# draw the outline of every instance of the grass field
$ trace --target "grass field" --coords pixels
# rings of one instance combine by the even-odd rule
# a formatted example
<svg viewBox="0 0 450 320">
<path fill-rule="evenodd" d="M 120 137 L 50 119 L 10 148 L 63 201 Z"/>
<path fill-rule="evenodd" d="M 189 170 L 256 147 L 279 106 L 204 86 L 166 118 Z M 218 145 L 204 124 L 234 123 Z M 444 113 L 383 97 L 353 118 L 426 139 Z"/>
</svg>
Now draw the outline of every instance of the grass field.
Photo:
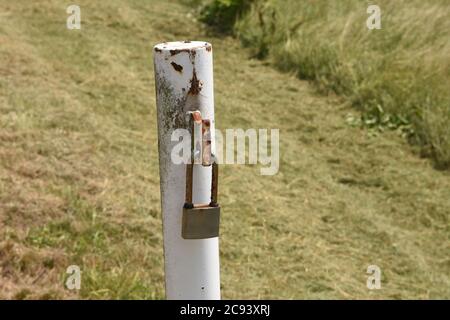
<svg viewBox="0 0 450 320">
<path fill-rule="evenodd" d="M 280 128 L 280 172 L 274 176 L 261 176 L 256 166 L 225 166 L 221 172 L 220 200 L 223 210 L 221 229 L 221 278 L 223 299 L 256 298 L 286 299 L 339 298 L 408 299 L 450 298 L 450 173 L 433 169 L 433 163 L 414 154 L 405 140 L 395 131 L 380 132 L 347 125 L 348 114 L 356 111 L 332 95 L 322 96 L 308 83 L 288 74 L 278 72 L 267 63 L 256 59 L 233 38 L 212 36 L 194 19 L 195 13 L 178 1 L 78 1 L 82 11 L 82 30 L 66 29 L 66 2 L 54 0 L 28 2 L 0 0 L 0 298 L 164 299 L 164 281 L 152 48 L 158 42 L 187 39 L 210 41 L 214 46 L 216 117 L 218 128 Z M 72 264 L 78 264 L 83 272 L 80 292 L 64 288 L 65 269 Z M 366 269 L 373 263 L 382 269 L 382 290 L 368 290 Z"/>
</svg>

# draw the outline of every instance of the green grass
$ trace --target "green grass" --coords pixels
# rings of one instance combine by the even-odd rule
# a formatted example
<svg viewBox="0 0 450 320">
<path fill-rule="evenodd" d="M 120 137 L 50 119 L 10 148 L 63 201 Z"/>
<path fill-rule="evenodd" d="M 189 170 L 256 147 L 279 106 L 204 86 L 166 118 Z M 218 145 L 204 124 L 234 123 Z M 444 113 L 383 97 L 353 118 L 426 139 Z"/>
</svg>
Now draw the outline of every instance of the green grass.
<svg viewBox="0 0 450 320">
<path fill-rule="evenodd" d="M 275 176 L 260 176 L 258 166 L 225 166 L 221 169 L 220 200 L 223 211 L 221 230 L 221 276 L 223 297 L 228 299 L 251 298 L 352 298 L 356 299 L 371 298 L 450 298 L 450 261 L 448 255 L 450 228 L 449 173 L 434 170 L 428 160 L 414 156 L 403 139 L 394 132 L 379 135 L 347 125 L 348 113 L 355 111 L 334 97 L 318 95 L 308 83 L 288 74 L 278 72 L 262 61 L 248 58 L 249 54 L 233 38 L 211 36 L 193 17 L 189 9 L 176 1 L 111 1 L 107 3 L 79 1 L 82 11 L 82 31 L 70 31 L 65 28 L 66 3 L 57 0 L 24 4 L 0 0 L 0 49 L 0 297 L 24 299 L 121 299 L 164 299 L 163 259 L 152 48 L 158 42 L 183 39 L 211 41 L 214 46 L 216 113 L 218 128 L 280 128 L 280 173 Z M 78 293 L 64 289 L 66 267 L 78 264 L 82 271 L 81 289 Z M 382 290 L 372 292 L 366 288 L 366 269 L 372 263 L 382 268 Z"/>
<path fill-rule="evenodd" d="M 422 153 L 433 158 L 438 168 L 450 168 L 450 41 L 450 6 L 447 0 L 409 1 L 393 1 L 383 0 L 375 3 L 381 8 L 381 30 L 370 30 L 365 26 L 368 16 L 366 10 L 371 1 L 354 0 L 336 1 L 261 0 L 253 2 L 251 9 L 234 23 L 235 16 L 229 19 L 242 43 L 251 48 L 256 57 L 269 58 L 271 62 L 282 70 L 294 73 L 301 78 L 313 81 L 322 92 L 332 91 L 344 97 L 347 102 L 362 111 L 358 124 L 383 130 L 387 128 L 402 130 L 412 143 L 421 147 Z M 231 1 L 214 0 L 202 11 L 204 21 L 215 26 L 215 22 L 227 27 L 215 8 L 219 6 L 229 15 L 246 9 L 240 1 Z"/>
</svg>

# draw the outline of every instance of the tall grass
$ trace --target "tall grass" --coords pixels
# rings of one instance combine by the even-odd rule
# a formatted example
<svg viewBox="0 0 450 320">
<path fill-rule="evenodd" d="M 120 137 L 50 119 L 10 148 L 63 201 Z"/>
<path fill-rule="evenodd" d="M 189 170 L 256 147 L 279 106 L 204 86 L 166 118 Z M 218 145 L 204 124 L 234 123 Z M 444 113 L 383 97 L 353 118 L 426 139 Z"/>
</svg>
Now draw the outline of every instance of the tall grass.
<svg viewBox="0 0 450 320">
<path fill-rule="evenodd" d="M 248 11 L 254 0 L 217 0 L 211 1 L 205 2 L 201 0 L 189 0 L 186 2 L 201 8 L 200 13 L 200 20 L 201 20 L 220 33 L 229 33 L 233 31 L 233 28 L 238 19 Z"/>
<path fill-rule="evenodd" d="M 323 0 L 310 1 L 304 0 L 261 0 L 253 2 L 248 12 L 235 23 L 234 30 L 245 45 L 252 48 L 255 56 L 268 58 L 280 69 L 296 73 L 301 78 L 313 81 L 321 89 L 334 92 L 345 97 L 351 104 L 363 111 L 359 123 L 380 128 L 403 128 L 413 143 L 420 145 L 423 152 L 436 160 L 436 164 L 442 168 L 450 166 L 450 3 L 446 0 L 400 0 L 394 1 L 380 0 L 375 3 L 381 7 L 382 30 L 369 30 L 366 25 L 368 1 L 354 0 L 331 1 Z"/>
</svg>

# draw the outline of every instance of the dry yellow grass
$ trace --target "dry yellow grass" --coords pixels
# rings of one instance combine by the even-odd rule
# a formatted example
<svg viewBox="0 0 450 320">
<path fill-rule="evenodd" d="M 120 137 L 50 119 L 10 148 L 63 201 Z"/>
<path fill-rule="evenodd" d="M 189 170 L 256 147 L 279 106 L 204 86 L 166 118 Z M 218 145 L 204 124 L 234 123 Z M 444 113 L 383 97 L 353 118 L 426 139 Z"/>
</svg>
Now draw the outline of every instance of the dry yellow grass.
<svg viewBox="0 0 450 320">
<path fill-rule="evenodd" d="M 251 60 L 234 39 L 210 37 L 188 14 L 189 10 L 174 1 L 138 1 L 78 2 L 82 9 L 82 31 L 70 31 L 65 28 L 66 2 L 53 0 L 25 4 L 1 0 L 0 47 L 0 298 L 164 298 L 161 219 L 160 214 L 155 98 L 151 47 L 157 42 L 184 39 L 203 39 L 213 43 L 215 59 L 216 112 L 218 128 L 280 128 L 281 162 L 279 174 L 273 177 L 261 176 L 256 166 L 223 166 L 220 199 L 223 210 L 221 249 L 223 298 L 450 298 L 449 224 L 450 200 L 448 196 L 450 181 L 448 173 L 434 171 L 429 161 L 413 156 L 404 141 L 393 132 L 378 135 L 346 125 L 345 119 L 349 109 L 334 98 L 317 96 L 307 83 L 276 71 L 259 61 Z M 70 264 L 79 264 L 83 272 L 81 292 L 64 290 L 65 269 Z M 370 292 L 366 287 L 366 268 L 370 263 L 382 267 L 382 290 Z"/>
</svg>

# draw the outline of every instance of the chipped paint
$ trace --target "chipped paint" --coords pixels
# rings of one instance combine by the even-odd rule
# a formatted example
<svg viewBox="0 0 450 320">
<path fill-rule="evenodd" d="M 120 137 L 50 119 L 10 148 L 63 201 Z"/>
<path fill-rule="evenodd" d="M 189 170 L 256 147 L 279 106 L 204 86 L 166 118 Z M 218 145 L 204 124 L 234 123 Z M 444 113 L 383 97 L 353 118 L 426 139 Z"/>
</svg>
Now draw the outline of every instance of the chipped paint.
<svg viewBox="0 0 450 320">
<path fill-rule="evenodd" d="M 171 62 L 172 67 L 176 70 L 176 71 L 181 73 L 183 70 L 183 66 L 180 65 L 174 62 Z"/>
</svg>

